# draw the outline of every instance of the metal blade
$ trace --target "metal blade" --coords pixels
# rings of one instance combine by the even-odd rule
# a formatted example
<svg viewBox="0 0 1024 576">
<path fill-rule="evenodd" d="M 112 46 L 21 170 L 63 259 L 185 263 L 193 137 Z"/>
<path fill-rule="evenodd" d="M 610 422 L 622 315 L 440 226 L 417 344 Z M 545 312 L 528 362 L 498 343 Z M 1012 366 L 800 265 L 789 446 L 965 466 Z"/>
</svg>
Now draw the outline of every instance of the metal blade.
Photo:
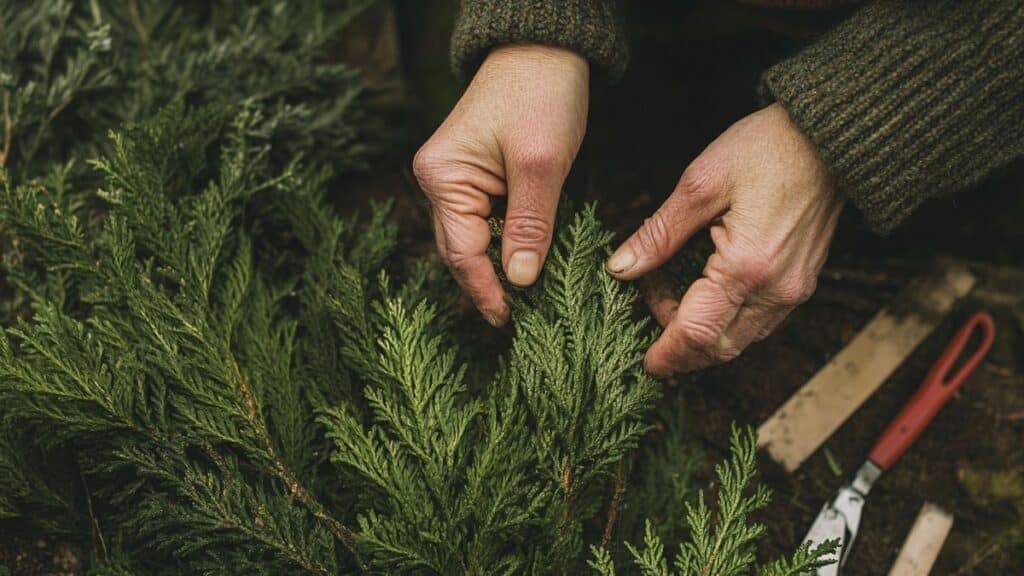
<svg viewBox="0 0 1024 576">
<path fill-rule="evenodd" d="M 839 561 L 842 557 L 842 553 L 849 536 L 846 519 L 842 513 L 834 506 L 834 502 L 829 502 L 824 505 L 816 518 L 804 540 L 813 549 L 831 540 L 839 540 L 839 545 L 834 556 L 824 558 L 834 560 L 831 564 L 818 568 L 816 572 L 816 576 L 839 576 Z"/>
<path fill-rule="evenodd" d="M 812 548 L 831 540 L 839 540 L 839 546 L 833 559 L 839 560 L 817 570 L 817 576 L 838 576 L 841 566 L 845 563 L 858 530 L 865 498 L 875 480 L 880 476 L 881 470 L 869 460 L 859 469 L 853 482 L 841 488 L 834 499 L 824 505 L 804 540 L 810 543 Z"/>
</svg>

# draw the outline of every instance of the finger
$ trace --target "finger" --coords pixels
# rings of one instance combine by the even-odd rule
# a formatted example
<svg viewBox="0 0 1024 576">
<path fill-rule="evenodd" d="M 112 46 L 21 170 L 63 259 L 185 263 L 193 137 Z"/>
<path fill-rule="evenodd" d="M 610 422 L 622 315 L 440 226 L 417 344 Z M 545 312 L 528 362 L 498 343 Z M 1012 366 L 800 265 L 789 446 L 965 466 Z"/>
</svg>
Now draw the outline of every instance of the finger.
<svg viewBox="0 0 1024 576">
<path fill-rule="evenodd" d="M 660 266 L 679 250 L 691 236 L 719 214 L 726 200 L 704 179 L 698 179 L 690 175 L 693 170 L 687 169 L 673 193 L 651 217 L 647 218 L 638 230 L 620 246 L 608 261 L 607 268 L 612 275 L 622 280 L 633 280 Z"/>
<path fill-rule="evenodd" d="M 660 326 L 664 327 L 668 325 L 674 316 L 679 305 L 679 299 L 675 293 L 670 275 L 656 269 L 651 273 L 639 279 L 637 283 L 646 304 Z"/>
<path fill-rule="evenodd" d="M 734 319 L 726 329 L 720 344 L 722 348 L 731 348 L 741 351 L 747 348 L 750 344 L 764 340 L 783 322 L 795 306 L 775 304 L 757 297 L 747 299 Z"/>
<path fill-rule="evenodd" d="M 782 322 L 793 308 L 792 306 L 780 306 L 752 296 L 740 308 L 736 316 L 720 337 L 713 355 L 715 364 L 736 358 L 753 343 L 763 340 Z"/>
<path fill-rule="evenodd" d="M 551 243 L 558 200 L 568 169 L 568 163 L 542 158 L 528 161 L 510 162 L 508 169 L 508 206 L 505 217 L 502 238 L 502 262 L 506 275 L 511 283 L 518 286 L 529 286 L 535 282 L 543 265 Z"/>
<path fill-rule="evenodd" d="M 676 373 L 691 371 L 714 364 L 726 359 L 719 356 L 719 344 L 725 330 L 737 315 L 746 295 L 734 287 L 725 284 L 726 280 L 703 277 L 694 282 L 684 295 L 676 313 L 659 338 L 648 351 L 645 358 L 645 370 L 655 376 L 666 376 Z"/>
<path fill-rule="evenodd" d="M 481 198 L 487 207 L 479 206 L 472 213 L 457 205 L 437 204 L 435 208 L 440 228 L 443 232 L 443 240 L 438 240 L 438 245 L 444 249 L 444 258 L 457 282 L 469 296 L 488 322 L 495 326 L 500 326 L 507 322 L 510 313 L 504 298 L 504 292 L 487 253 L 491 237 L 490 228 L 485 218 L 490 206 L 489 198 Z"/>
<path fill-rule="evenodd" d="M 449 264 L 447 257 L 447 250 L 444 231 L 439 217 L 435 208 L 431 206 L 431 213 L 436 250 L 443 264 L 447 267 Z"/>
</svg>

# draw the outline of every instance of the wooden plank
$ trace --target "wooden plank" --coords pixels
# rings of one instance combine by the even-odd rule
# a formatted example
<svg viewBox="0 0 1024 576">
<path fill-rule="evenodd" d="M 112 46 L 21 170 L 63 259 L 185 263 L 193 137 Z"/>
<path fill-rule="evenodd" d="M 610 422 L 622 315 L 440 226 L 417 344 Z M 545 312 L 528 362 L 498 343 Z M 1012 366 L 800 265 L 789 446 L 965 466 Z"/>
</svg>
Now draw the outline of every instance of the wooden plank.
<svg viewBox="0 0 1024 576">
<path fill-rule="evenodd" d="M 930 572 L 953 525 L 953 517 L 936 505 L 929 503 L 925 503 L 918 515 L 912 527 L 888 576 L 927 576 Z"/>
<path fill-rule="evenodd" d="M 957 300 L 967 294 L 976 280 L 965 267 L 955 262 L 945 262 L 931 273 L 910 283 L 893 304 L 879 312 L 847 345 L 769 418 L 758 430 L 758 443 L 789 472 L 794 471 L 871 395 L 933 330 L 947 314 Z"/>
</svg>

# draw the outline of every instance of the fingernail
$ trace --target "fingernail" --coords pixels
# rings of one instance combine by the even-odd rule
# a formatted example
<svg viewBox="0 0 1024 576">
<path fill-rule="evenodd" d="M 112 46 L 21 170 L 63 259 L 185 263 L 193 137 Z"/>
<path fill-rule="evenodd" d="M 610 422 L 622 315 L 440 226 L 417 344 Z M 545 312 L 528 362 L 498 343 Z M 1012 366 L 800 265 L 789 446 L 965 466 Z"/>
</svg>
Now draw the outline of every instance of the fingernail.
<svg viewBox="0 0 1024 576">
<path fill-rule="evenodd" d="M 508 321 L 509 311 L 506 307 L 498 312 L 484 312 L 483 315 L 485 320 L 491 325 L 496 328 L 500 328 Z"/>
<path fill-rule="evenodd" d="M 540 267 L 540 262 L 539 255 L 535 252 L 528 250 L 520 250 L 513 253 L 509 260 L 508 266 L 506 271 L 509 281 L 513 284 L 519 286 L 528 286 L 534 283 L 539 275 Z"/>
<path fill-rule="evenodd" d="M 608 270 L 613 273 L 621 273 L 633 267 L 637 261 L 637 257 L 634 251 L 629 247 L 625 245 L 617 250 L 608 261 L 607 266 Z"/>
</svg>

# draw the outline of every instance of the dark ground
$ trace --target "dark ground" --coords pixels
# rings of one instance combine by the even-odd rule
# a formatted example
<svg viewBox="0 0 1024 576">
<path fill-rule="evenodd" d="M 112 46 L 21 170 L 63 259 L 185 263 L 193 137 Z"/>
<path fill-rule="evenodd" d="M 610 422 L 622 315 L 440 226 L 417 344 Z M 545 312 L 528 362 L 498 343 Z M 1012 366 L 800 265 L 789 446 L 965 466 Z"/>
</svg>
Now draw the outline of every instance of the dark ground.
<svg viewBox="0 0 1024 576">
<path fill-rule="evenodd" d="M 938 256 L 966 260 L 979 278 L 979 285 L 878 392 L 812 457 L 791 477 L 762 458 L 763 477 L 777 494 L 761 518 L 770 528 L 760 551 L 766 558 L 789 552 L 805 533 L 819 507 L 860 464 L 877 435 L 909 397 L 960 322 L 979 308 L 995 315 L 998 334 L 993 351 L 915 445 L 872 492 L 846 576 L 886 574 L 921 505 L 928 500 L 953 513 L 956 522 L 932 574 L 957 575 L 1024 574 L 1024 248 L 1024 164 L 1020 163 L 994 176 L 980 188 L 930 203 L 889 239 L 870 236 L 852 209 L 845 213 L 817 294 L 767 339 L 730 364 L 681 379 L 666 389 L 665 402 L 685 405 L 685 422 L 712 462 L 725 455 L 731 422 L 759 424 L 831 357 L 912 277 L 926 270 Z M 629 3 L 633 60 L 624 81 L 611 88 L 595 85 L 588 136 L 566 188 L 574 200 L 598 200 L 603 220 L 624 237 L 668 195 L 686 164 L 729 124 L 757 108 L 754 92 L 759 71 L 815 37 L 846 14 L 810 14 L 757 9 L 709 0 L 703 2 Z M 396 0 L 401 69 L 396 67 L 394 27 L 388 10 L 367 16 L 349 47 L 362 55 L 376 80 L 402 80 L 409 128 L 393 157 L 370 174 L 349 180 L 336 197 L 343 210 L 364 206 L 368 197 L 395 197 L 403 232 L 403 248 L 412 258 L 433 252 L 421 199 L 407 168 L 414 150 L 444 116 L 461 89 L 447 69 L 446 53 L 453 1 Z M 85 554 L 63 543 L 0 535 L 0 566 L 9 565 L 19 574 L 78 574 Z M 482 322 L 468 314 L 466 330 L 489 330 Z M 388 97 L 381 104 L 394 111 L 400 98 Z M 707 486 L 710 478 L 706 469 L 698 486 Z"/>
</svg>

